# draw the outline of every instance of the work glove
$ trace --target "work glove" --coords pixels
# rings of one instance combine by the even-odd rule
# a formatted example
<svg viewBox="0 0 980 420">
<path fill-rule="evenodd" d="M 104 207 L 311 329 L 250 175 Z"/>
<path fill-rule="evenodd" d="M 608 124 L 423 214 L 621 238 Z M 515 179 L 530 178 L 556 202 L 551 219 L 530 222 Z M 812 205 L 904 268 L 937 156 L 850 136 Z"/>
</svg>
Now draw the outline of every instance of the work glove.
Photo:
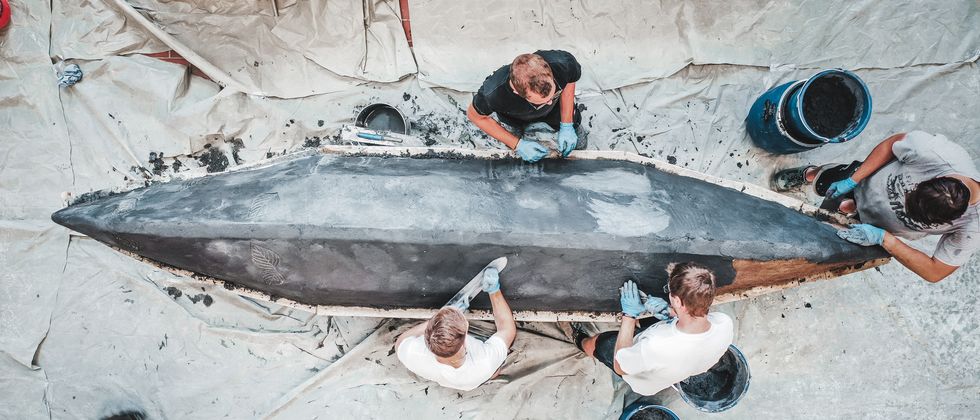
<svg viewBox="0 0 980 420">
<path fill-rule="evenodd" d="M 567 157 L 576 147 L 578 138 L 573 123 L 564 123 L 560 123 L 560 128 L 558 132 L 557 141 L 558 149 L 563 157 Z"/>
<path fill-rule="evenodd" d="M 633 318 L 639 317 L 646 309 L 640 299 L 639 292 L 636 285 L 633 281 L 627 281 L 620 290 L 621 292 L 621 305 L 623 314 Z"/>
<path fill-rule="evenodd" d="M 664 299 L 657 297 L 649 297 L 641 291 L 640 293 L 645 309 L 652 314 L 652 316 L 660 320 L 665 320 L 670 318 L 669 311 L 670 307 L 668 302 Z"/>
<path fill-rule="evenodd" d="M 548 148 L 536 142 L 522 139 L 518 143 L 516 149 L 517 154 L 525 161 L 531 163 L 536 162 L 548 155 Z"/>
<path fill-rule="evenodd" d="M 843 180 L 838 181 L 831 184 L 826 193 L 826 197 L 834 199 L 838 198 L 852 191 L 857 186 L 857 182 L 855 182 L 852 178 L 848 177 Z"/>
<path fill-rule="evenodd" d="M 850 228 L 837 231 L 837 235 L 841 238 L 853 243 L 864 246 L 881 245 L 883 241 L 885 232 L 884 230 L 875 226 L 868 224 L 854 224 Z"/>
<path fill-rule="evenodd" d="M 68 64 L 64 69 L 61 76 L 59 78 L 59 87 L 67 87 L 73 85 L 82 79 L 83 74 L 80 68 L 77 64 Z"/>
<path fill-rule="evenodd" d="M 490 267 L 484 270 L 483 277 L 481 285 L 483 290 L 484 291 L 489 294 L 499 292 L 500 288 L 499 279 L 499 273 L 497 269 L 492 267 Z"/>
</svg>

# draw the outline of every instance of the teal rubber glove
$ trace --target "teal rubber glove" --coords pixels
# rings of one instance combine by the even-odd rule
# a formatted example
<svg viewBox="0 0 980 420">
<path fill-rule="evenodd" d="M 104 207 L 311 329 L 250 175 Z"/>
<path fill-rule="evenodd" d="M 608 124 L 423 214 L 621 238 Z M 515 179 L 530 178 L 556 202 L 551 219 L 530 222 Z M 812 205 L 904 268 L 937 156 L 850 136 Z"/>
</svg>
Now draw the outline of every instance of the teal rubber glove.
<svg viewBox="0 0 980 420">
<path fill-rule="evenodd" d="M 852 178 L 848 177 L 843 180 L 832 183 L 828 189 L 826 195 L 826 197 L 833 199 L 838 198 L 852 191 L 857 186 L 857 182 L 855 182 Z"/>
<path fill-rule="evenodd" d="M 657 297 L 647 297 L 641 290 L 640 294 L 645 308 L 651 315 L 660 320 L 665 320 L 670 318 L 669 313 L 669 303 L 664 299 Z"/>
<path fill-rule="evenodd" d="M 500 288 L 499 277 L 499 273 L 496 268 L 490 267 L 485 270 L 483 274 L 483 278 L 481 284 L 483 291 L 489 294 L 499 292 Z"/>
<path fill-rule="evenodd" d="M 641 301 L 639 293 L 636 284 L 632 281 L 627 281 L 620 290 L 621 292 L 621 306 L 623 314 L 630 317 L 635 318 L 639 317 L 646 309 Z"/>
<path fill-rule="evenodd" d="M 575 148 L 577 144 L 577 135 L 573 123 L 560 123 L 560 128 L 558 132 L 557 141 L 558 148 L 563 157 L 567 157 Z"/>
<path fill-rule="evenodd" d="M 883 242 L 885 230 L 869 224 L 856 224 L 847 229 L 837 231 L 839 237 L 853 243 L 864 246 L 881 245 Z"/>
<path fill-rule="evenodd" d="M 531 163 L 536 162 L 548 155 L 548 149 L 535 141 L 528 141 L 521 139 L 518 143 L 516 149 L 517 154 L 525 161 Z"/>
</svg>

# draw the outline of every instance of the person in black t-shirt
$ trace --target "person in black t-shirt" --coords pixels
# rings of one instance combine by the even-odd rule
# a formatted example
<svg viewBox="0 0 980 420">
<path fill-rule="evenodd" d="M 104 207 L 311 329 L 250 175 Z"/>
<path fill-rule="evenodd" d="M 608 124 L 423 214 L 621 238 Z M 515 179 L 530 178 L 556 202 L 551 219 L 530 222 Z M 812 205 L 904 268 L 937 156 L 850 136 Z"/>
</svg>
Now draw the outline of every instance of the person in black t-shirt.
<svg viewBox="0 0 980 420">
<path fill-rule="evenodd" d="M 509 65 L 502 66 L 488 77 L 475 95 L 466 115 L 477 127 L 517 152 L 522 159 L 529 162 L 536 162 L 547 155 L 548 149 L 535 141 L 522 139 L 524 127 L 533 122 L 544 122 L 558 132 L 557 145 L 562 156 L 567 156 L 579 145 L 577 131 L 582 118 L 574 103 L 575 83 L 581 76 L 581 66 L 570 53 L 559 50 L 541 50 L 531 54 L 521 54 Z M 495 112 L 498 119 L 516 132 L 509 131 L 489 116 Z"/>
</svg>

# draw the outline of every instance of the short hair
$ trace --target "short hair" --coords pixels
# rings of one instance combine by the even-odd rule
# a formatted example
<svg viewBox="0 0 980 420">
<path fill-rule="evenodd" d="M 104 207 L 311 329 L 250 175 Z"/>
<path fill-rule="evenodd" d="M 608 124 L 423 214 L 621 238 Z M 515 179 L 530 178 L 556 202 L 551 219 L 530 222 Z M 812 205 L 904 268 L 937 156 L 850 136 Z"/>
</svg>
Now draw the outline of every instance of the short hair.
<svg viewBox="0 0 980 420">
<path fill-rule="evenodd" d="M 678 298 L 693 317 L 701 317 L 706 316 L 715 296 L 715 274 L 705 266 L 692 262 L 683 262 L 685 263 L 671 264 L 668 268 L 668 278 L 670 293 Z"/>
<path fill-rule="evenodd" d="M 430 319 L 425 331 L 425 340 L 428 347 L 435 355 L 442 357 L 449 357 L 457 353 L 464 343 L 468 328 L 468 324 L 461 311 L 453 307 L 443 307 Z"/>
<path fill-rule="evenodd" d="M 515 91 L 522 97 L 526 97 L 529 90 L 543 96 L 550 95 L 554 78 L 550 65 L 540 55 L 528 53 L 517 56 L 510 65 L 510 82 L 513 86 Z"/>
<path fill-rule="evenodd" d="M 906 197 L 905 206 L 908 217 L 915 221 L 926 225 L 945 224 L 950 223 L 963 215 L 968 207 L 970 199 L 970 190 L 962 181 L 951 177 L 937 177 L 918 184 Z"/>
</svg>

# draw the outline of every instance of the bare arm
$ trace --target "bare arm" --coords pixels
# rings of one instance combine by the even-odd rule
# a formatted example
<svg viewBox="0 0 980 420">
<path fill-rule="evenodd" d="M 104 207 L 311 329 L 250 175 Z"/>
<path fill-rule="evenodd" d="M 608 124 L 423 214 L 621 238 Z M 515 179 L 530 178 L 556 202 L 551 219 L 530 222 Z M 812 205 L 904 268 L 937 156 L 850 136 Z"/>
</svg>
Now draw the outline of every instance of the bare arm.
<svg viewBox="0 0 980 420">
<path fill-rule="evenodd" d="M 861 165 L 854 173 L 851 177 L 853 181 L 858 182 L 868 177 L 887 164 L 895 158 L 892 147 L 895 143 L 905 138 L 906 133 L 899 133 L 891 136 L 882 141 L 879 145 L 875 147 Z"/>
<path fill-rule="evenodd" d="M 398 337 L 396 341 L 395 346 L 396 351 L 404 340 L 411 337 L 419 336 L 423 335 L 428 325 L 428 321 L 426 321 L 414 326 L 404 332 Z"/>
<path fill-rule="evenodd" d="M 490 136 L 503 143 L 511 149 L 516 149 L 518 143 L 520 139 L 508 131 L 495 120 L 489 116 L 479 114 L 471 103 L 467 111 L 467 116 L 470 121 Z"/>
<path fill-rule="evenodd" d="M 516 337 L 517 329 L 515 320 L 512 312 L 501 291 L 497 291 L 489 295 L 492 306 L 492 311 L 494 316 L 494 320 L 497 331 L 494 335 L 500 337 L 504 342 L 507 348 L 510 348 Z"/>
<path fill-rule="evenodd" d="M 568 83 L 565 87 L 560 96 L 560 115 L 562 123 L 571 123 L 573 122 L 575 94 L 575 83 Z"/>
<path fill-rule="evenodd" d="M 637 320 L 627 316 L 623 316 L 620 329 L 618 333 L 613 357 L 614 363 L 614 371 L 621 376 L 625 375 L 625 372 L 623 371 L 615 357 L 615 354 L 619 352 L 619 350 L 633 346 L 635 328 L 637 324 Z"/>
<path fill-rule="evenodd" d="M 928 282 L 935 283 L 945 278 L 954 272 L 958 267 L 948 265 L 927 255 L 924 253 L 911 247 L 890 233 L 886 232 L 883 239 L 882 246 L 897 260 L 904 266 L 917 274 Z"/>
</svg>

